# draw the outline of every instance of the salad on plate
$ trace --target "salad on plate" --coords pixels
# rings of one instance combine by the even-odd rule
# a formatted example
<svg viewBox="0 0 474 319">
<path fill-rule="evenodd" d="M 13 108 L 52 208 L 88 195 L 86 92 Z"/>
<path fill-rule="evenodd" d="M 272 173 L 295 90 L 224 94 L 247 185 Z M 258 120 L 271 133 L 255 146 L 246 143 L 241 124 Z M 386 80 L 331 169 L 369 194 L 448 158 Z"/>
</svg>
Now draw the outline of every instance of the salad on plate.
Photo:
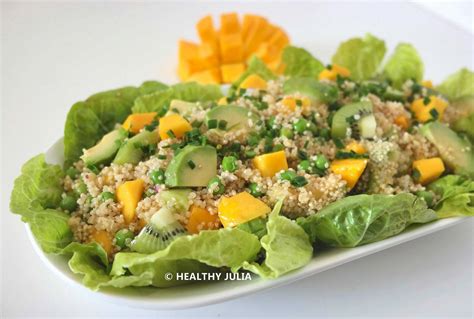
<svg viewBox="0 0 474 319">
<path fill-rule="evenodd" d="M 286 46 L 282 52 L 280 72 L 271 69 L 257 56 L 250 57 L 246 68 L 230 86 L 192 82 L 169 85 L 153 81 L 96 94 L 71 106 L 64 130 L 64 162 L 62 166 L 47 163 L 42 153 L 24 164 L 11 196 L 11 211 L 27 222 L 44 253 L 64 255 L 68 260 L 71 271 L 82 276 L 88 288 L 142 286 L 169 287 L 188 282 L 165 278 L 166 273 L 250 272 L 265 278 L 276 278 L 306 265 L 323 247 L 353 247 L 379 241 L 398 234 L 411 225 L 428 223 L 441 218 L 474 215 L 474 72 L 462 68 L 437 86 L 423 79 L 424 69 L 421 57 L 412 45 L 401 42 L 383 64 L 386 48 L 384 41 L 369 35 L 344 41 L 337 49 L 330 64 L 325 65 L 303 48 Z"/>
</svg>

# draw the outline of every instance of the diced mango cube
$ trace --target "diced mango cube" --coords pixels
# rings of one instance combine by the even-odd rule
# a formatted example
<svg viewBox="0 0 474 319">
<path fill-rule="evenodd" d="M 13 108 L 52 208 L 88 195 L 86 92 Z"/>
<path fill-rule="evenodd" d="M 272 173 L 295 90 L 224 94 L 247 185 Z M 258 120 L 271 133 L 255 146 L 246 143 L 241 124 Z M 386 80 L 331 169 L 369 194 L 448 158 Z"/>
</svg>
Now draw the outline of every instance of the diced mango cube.
<svg viewBox="0 0 474 319">
<path fill-rule="evenodd" d="M 241 83 L 239 87 L 245 89 L 251 89 L 266 90 L 267 88 L 267 82 L 257 74 L 251 74 Z"/>
<path fill-rule="evenodd" d="M 238 63 L 243 61 L 243 56 L 244 50 L 242 38 L 240 33 L 234 33 L 230 34 L 225 34 L 221 35 L 220 40 L 220 52 L 221 60 L 223 64 L 227 64 Z"/>
<path fill-rule="evenodd" d="M 122 125 L 123 128 L 135 134 L 137 133 L 146 126 L 151 124 L 153 121 L 157 116 L 157 112 L 151 112 L 149 113 L 136 113 L 129 115 L 125 121 Z"/>
<path fill-rule="evenodd" d="M 223 82 L 225 83 L 229 83 L 233 82 L 238 79 L 245 70 L 245 64 L 243 63 L 237 63 L 233 64 L 226 64 L 221 66 L 221 77 Z"/>
<path fill-rule="evenodd" d="M 250 31 L 252 27 L 256 24 L 259 17 L 259 16 L 251 14 L 245 14 L 243 19 L 242 28 L 242 36 L 245 40 L 247 38 Z"/>
<path fill-rule="evenodd" d="M 361 144 L 355 141 L 353 141 L 351 142 L 345 146 L 345 150 L 354 152 L 355 153 L 361 155 L 367 153 L 367 151 L 365 147 Z"/>
<path fill-rule="evenodd" d="M 269 29 L 271 28 L 266 19 L 262 17 L 256 17 L 256 22 L 251 26 L 247 36 L 244 40 L 245 50 L 244 54 L 246 59 L 250 57 L 258 48 L 259 44 L 265 40 Z"/>
<path fill-rule="evenodd" d="M 193 74 L 189 77 L 188 77 L 187 81 L 195 81 L 204 84 L 217 84 L 221 83 L 220 69 L 218 68 L 214 68 L 202 71 Z"/>
<path fill-rule="evenodd" d="M 267 64 L 280 58 L 280 53 L 282 52 L 278 48 L 273 45 L 272 45 L 267 42 L 262 42 L 259 46 L 255 54 L 258 57 Z"/>
<path fill-rule="evenodd" d="M 418 160 L 413 162 L 414 175 L 414 179 L 420 184 L 425 185 L 430 183 L 439 178 L 444 171 L 445 171 L 445 167 L 442 159 L 438 157 L 433 158 L 425 159 Z"/>
<path fill-rule="evenodd" d="M 265 154 L 257 156 L 253 159 L 253 164 L 260 172 L 263 177 L 272 177 L 279 172 L 283 170 L 288 170 L 288 165 L 285 153 L 285 150 L 276 152 Z"/>
<path fill-rule="evenodd" d="M 179 54 L 179 60 L 186 60 L 194 58 L 198 53 L 199 47 L 199 45 L 195 43 L 188 41 L 184 40 L 180 40 L 178 45 L 179 47 L 178 52 L 179 50 L 178 56 Z"/>
<path fill-rule="evenodd" d="M 218 36 L 216 31 L 213 25 L 212 16 L 208 15 L 199 20 L 196 26 L 198 33 L 202 43 L 208 43 L 212 44 L 217 43 L 218 39 Z"/>
<path fill-rule="evenodd" d="M 350 72 L 347 68 L 337 65 L 338 64 L 333 64 L 330 69 L 324 69 L 319 75 L 319 80 L 327 80 L 334 81 L 337 79 L 337 75 L 344 77 L 348 77 L 352 74 Z"/>
<path fill-rule="evenodd" d="M 274 46 L 277 50 L 281 50 L 289 44 L 289 39 L 287 35 L 281 28 L 275 27 L 273 31 L 273 33 L 268 41 L 269 45 Z"/>
<path fill-rule="evenodd" d="M 179 62 L 178 69 L 178 76 L 179 76 L 181 80 L 186 80 L 192 75 L 205 69 L 205 65 L 200 61 L 198 57 L 193 58 L 195 59 L 186 60 L 182 60 Z"/>
<path fill-rule="evenodd" d="M 225 14 L 222 14 L 220 18 L 220 25 L 221 27 L 220 32 L 221 36 L 223 34 L 236 33 L 240 32 L 240 25 L 237 13 L 229 13 Z"/>
<path fill-rule="evenodd" d="M 107 255 L 111 255 L 113 247 L 113 244 L 112 237 L 107 231 L 103 230 L 94 230 L 91 235 L 91 242 L 95 242 L 101 246 L 106 251 Z"/>
<path fill-rule="evenodd" d="M 187 231 L 192 234 L 196 234 L 203 230 L 211 229 L 215 229 L 219 228 L 220 224 L 220 220 L 218 214 L 213 214 L 215 215 L 210 214 L 208 210 L 195 205 L 193 205 L 190 210 L 190 214 L 186 226 Z"/>
<path fill-rule="evenodd" d="M 339 175 L 347 182 L 347 186 L 351 189 L 353 188 L 366 168 L 368 161 L 367 159 L 343 159 L 341 160 L 334 160 L 330 166 L 330 170 L 334 173 Z"/>
<path fill-rule="evenodd" d="M 139 201 L 141 200 L 144 189 L 144 181 L 140 179 L 137 179 L 132 181 L 128 181 L 120 185 L 117 189 L 116 193 L 118 202 L 122 205 L 122 212 L 124 219 L 125 223 L 128 224 L 134 220 L 136 216 L 136 209 Z"/>
<path fill-rule="evenodd" d="M 245 192 L 242 192 L 231 197 L 222 197 L 218 206 L 218 213 L 220 220 L 224 227 L 232 227 L 238 225 L 267 214 L 271 211 L 271 208 L 262 201 Z"/>
<path fill-rule="evenodd" d="M 421 123 L 427 122 L 427 121 L 435 119 L 442 119 L 444 111 L 448 105 L 446 101 L 436 96 L 433 95 L 425 98 L 420 98 L 412 102 L 411 110 L 415 115 L 416 119 Z"/>
<path fill-rule="evenodd" d="M 408 129 L 410 125 L 410 121 L 408 117 L 404 115 L 399 115 L 394 119 L 394 123 L 401 128 L 405 130 L 407 130 Z"/>
<path fill-rule="evenodd" d="M 219 66 L 219 52 L 214 50 L 216 49 L 213 46 L 208 43 L 203 43 L 199 48 L 199 57 L 198 61 L 202 64 L 203 69 L 206 69 L 215 67 Z"/>
<path fill-rule="evenodd" d="M 306 111 L 310 109 L 311 104 L 311 100 L 310 99 L 306 97 L 298 98 L 291 96 L 285 96 L 282 101 L 282 104 L 287 108 L 292 111 L 295 111 L 297 107 L 301 107 L 302 109 Z"/>
<path fill-rule="evenodd" d="M 185 119 L 181 116 L 177 114 L 171 114 L 161 118 L 159 122 L 159 134 L 162 140 L 173 137 L 169 135 L 173 135 L 178 138 L 183 137 L 186 132 L 192 130 L 191 124 Z M 169 133 L 172 132 L 172 134 Z"/>
</svg>

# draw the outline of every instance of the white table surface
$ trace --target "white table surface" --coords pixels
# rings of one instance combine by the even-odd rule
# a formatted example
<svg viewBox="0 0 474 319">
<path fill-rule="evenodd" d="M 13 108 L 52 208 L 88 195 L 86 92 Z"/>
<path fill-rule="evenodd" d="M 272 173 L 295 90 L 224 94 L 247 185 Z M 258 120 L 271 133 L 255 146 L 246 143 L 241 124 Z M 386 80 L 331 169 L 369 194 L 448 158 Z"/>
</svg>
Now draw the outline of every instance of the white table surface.
<svg viewBox="0 0 474 319">
<path fill-rule="evenodd" d="M 295 44 L 306 46 L 326 62 L 341 40 L 370 31 L 386 40 L 389 47 L 393 48 L 399 40 L 415 43 L 425 61 L 426 77 L 438 81 L 463 66 L 473 69 L 473 35 L 445 18 L 437 19 L 433 14 L 416 5 L 397 3 L 344 4 L 302 3 L 293 6 L 283 3 L 225 3 L 148 4 L 124 3 L 105 4 L 98 3 L 2 3 L 1 130 L 2 203 L 1 224 L 1 317 L 133 317 L 138 316 L 168 318 L 217 317 L 379 317 L 473 317 L 473 220 L 468 222 L 336 268 L 290 285 L 221 304 L 185 311 L 153 311 L 130 308 L 98 301 L 93 294 L 72 288 L 51 273 L 35 254 L 18 217 L 9 213 L 8 203 L 14 177 L 18 175 L 21 164 L 34 155 L 47 149 L 62 133 L 65 116 L 71 104 L 95 92 L 128 84 L 137 84 L 146 79 L 156 79 L 168 82 L 176 80 L 174 73 L 178 37 L 195 39 L 194 24 L 203 14 L 230 11 L 236 8 L 241 12 L 260 12 L 287 29 Z M 472 22 L 472 4 L 461 3 L 456 11 L 461 8 L 462 21 Z"/>
</svg>

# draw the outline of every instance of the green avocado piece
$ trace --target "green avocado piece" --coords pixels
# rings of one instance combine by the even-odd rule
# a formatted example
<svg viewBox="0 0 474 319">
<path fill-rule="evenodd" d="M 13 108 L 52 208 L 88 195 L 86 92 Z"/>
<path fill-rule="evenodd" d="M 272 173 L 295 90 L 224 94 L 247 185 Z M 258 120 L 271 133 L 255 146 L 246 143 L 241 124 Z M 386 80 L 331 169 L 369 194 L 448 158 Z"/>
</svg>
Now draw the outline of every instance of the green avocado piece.
<svg viewBox="0 0 474 319">
<path fill-rule="evenodd" d="M 333 138 L 345 138 L 350 127 L 352 130 L 352 136 L 356 138 L 362 137 L 367 138 L 372 138 L 375 134 L 376 124 L 375 119 L 372 113 L 372 104 L 368 100 L 359 102 L 348 104 L 340 108 L 333 116 L 331 128 L 331 134 Z"/>
<path fill-rule="evenodd" d="M 241 129 L 243 128 L 248 130 L 249 132 L 254 130 L 255 124 L 260 118 L 253 112 L 247 108 L 239 106 L 233 105 L 221 105 L 223 106 L 218 106 L 211 109 L 207 112 L 205 119 L 206 124 L 209 125 L 209 121 L 212 120 L 220 121 L 223 120 L 227 122 L 225 129 L 228 131 Z M 249 120 L 252 120 L 254 124 L 251 128 L 249 125 Z"/>
<path fill-rule="evenodd" d="M 159 194 L 159 197 L 161 201 L 165 206 L 173 209 L 178 213 L 184 213 L 188 211 L 189 207 L 189 195 L 192 189 L 186 188 L 184 189 L 174 189 L 161 191 Z"/>
<path fill-rule="evenodd" d="M 215 176 L 217 175 L 217 153 L 215 148 L 207 145 L 203 146 L 187 145 L 172 159 L 165 172 L 166 185 L 170 187 L 202 187 L 207 186 L 208 182 Z"/>
<path fill-rule="evenodd" d="M 459 136 L 446 125 L 439 122 L 430 122 L 421 127 L 420 132 L 431 142 L 436 146 L 445 164 L 457 174 L 470 176 L 470 178 L 474 178 L 474 151 L 470 142 L 466 139 L 464 139 Z"/>
<path fill-rule="evenodd" d="M 143 130 L 143 131 L 134 136 L 123 143 L 115 157 L 112 163 L 119 164 L 123 164 L 128 163 L 136 165 L 142 160 L 144 153 L 143 148 L 150 145 L 155 144 L 159 141 L 159 136 L 157 131 L 151 131 Z"/>
<path fill-rule="evenodd" d="M 299 93 L 306 96 L 315 102 L 330 104 L 338 100 L 339 96 L 339 92 L 337 87 L 333 85 L 325 83 L 320 82 L 314 78 L 306 77 L 291 77 L 286 80 L 283 85 L 283 93 L 288 94 Z"/>
<path fill-rule="evenodd" d="M 197 110 L 197 105 L 196 103 L 188 102 L 180 100 L 172 100 L 170 104 L 169 109 L 166 114 L 166 116 L 172 114 L 178 114 L 184 117 L 191 115 L 193 111 Z"/>
<path fill-rule="evenodd" d="M 127 132 L 122 128 L 120 128 L 109 133 L 103 136 L 101 140 L 94 146 L 84 151 L 84 152 L 81 158 L 86 165 L 96 165 L 109 163 L 113 158 L 127 136 Z"/>
</svg>

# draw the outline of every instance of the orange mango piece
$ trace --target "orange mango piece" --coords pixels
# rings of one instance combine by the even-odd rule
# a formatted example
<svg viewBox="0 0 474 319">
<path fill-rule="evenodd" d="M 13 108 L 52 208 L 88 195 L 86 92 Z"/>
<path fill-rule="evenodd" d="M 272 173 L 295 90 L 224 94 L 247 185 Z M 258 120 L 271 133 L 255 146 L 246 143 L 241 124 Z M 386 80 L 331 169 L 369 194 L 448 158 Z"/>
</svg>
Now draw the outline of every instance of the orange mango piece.
<svg viewBox="0 0 474 319">
<path fill-rule="evenodd" d="M 189 77 L 188 77 L 187 81 L 195 81 L 204 84 L 217 84 L 221 83 L 221 76 L 220 69 L 216 67 L 216 68 L 209 69 L 195 73 Z"/>
<path fill-rule="evenodd" d="M 448 105 L 446 101 L 436 96 L 432 95 L 427 98 L 420 98 L 412 102 L 411 106 L 411 110 L 414 114 L 417 120 L 421 123 L 428 122 L 426 121 L 434 119 L 435 113 L 438 119 L 442 119 L 445 110 Z"/>
<path fill-rule="evenodd" d="M 233 12 L 235 13 L 232 13 L 222 14 L 220 18 L 220 24 L 221 28 L 220 30 L 220 34 L 227 34 L 236 33 L 240 32 L 240 24 L 239 19 L 237 13 Z"/>
<path fill-rule="evenodd" d="M 135 134 L 137 133 L 146 126 L 152 123 L 153 121 L 157 116 L 157 112 L 151 112 L 149 113 L 136 113 L 129 115 L 125 121 L 122 125 L 123 128 Z"/>
<path fill-rule="evenodd" d="M 122 212 L 124 219 L 125 223 L 128 224 L 134 220 L 136 216 L 136 208 L 140 200 L 141 200 L 145 185 L 144 181 L 140 179 L 137 179 L 132 181 L 128 181 L 120 185 L 117 189 L 116 193 L 118 202 L 122 205 Z"/>
<path fill-rule="evenodd" d="M 319 80 L 327 80 L 334 81 L 337 79 L 337 75 L 339 75 L 343 77 L 348 77 L 352 74 L 350 72 L 347 68 L 337 65 L 338 64 L 333 64 L 330 69 L 324 69 L 319 75 Z"/>
<path fill-rule="evenodd" d="M 247 38 L 252 27 L 256 24 L 259 17 L 259 16 L 251 14 L 245 14 L 243 18 L 242 29 L 242 35 L 245 40 Z"/>
<path fill-rule="evenodd" d="M 251 74 L 241 83 L 239 87 L 245 89 L 253 89 L 266 90 L 267 88 L 267 82 L 262 78 L 256 74 Z"/>
<path fill-rule="evenodd" d="M 351 142 L 345 146 L 345 150 L 350 151 L 352 151 L 357 154 L 361 155 L 367 153 L 367 151 L 365 147 L 361 144 L 356 142 L 357 141 L 353 141 Z"/>
<path fill-rule="evenodd" d="M 432 81 L 430 80 L 423 80 L 421 83 L 424 87 L 432 89 L 434 87 Z"/>
<path fill-rule="evenodd" d="M 245 70 L 245 64 L 243 63 L 237 63 L 233 64 L 225 64 L 220 67 L 222 81 L 225 83 L 230 83 L 236 81 L 241 75 Z"/>
<path fill-rule="evenodd" d="M 208 43 L 212 45 L 216 45 L 218 40 L 218 35 L 214 27 L 212 17 L 208 15 L 199 20 L 196 26 L 198 33 L 202 43 Z"/>
<path fill-rule="evenodd" d="M 215 229 L 219 228 L 220 224 L 220 220 L 217 214 L 214 215 L 210 214 L 208 210 L 195 205 L 191 206 L 189 218 L 186 227 L 187 231 L 192 234 L 197 234 L 202 230 Z"/>
<path fill-rule="evenodd" d="M 394 123 L 401 128 L 405 130 L 407 130 L 408 129 L 410 125 L 410 121 L 408 117 L 404 115 L 399 115 L 394 119 Z"/>
<path fill-rule="evenodd" d="M 260 172 L 263 177 L 272 177 L 279 172 L 283 170 L 288 170 L 288 165 L 285 152 L 283 151 L 276 152 L 265 154 L 257 156 L 253 159 L 253 164 Z"/>
<path fill-rule="evenodd" d="M 238 63 L 243 61 L 244 50 L 242 38 L 240 33 L 232 33 L 226 34 L 221 35 L 220 40 L 220 54 L 223 65 L 224 64 Z"/>
<path fill-rule="evenodd" d="M 418 160 L 413 162 L 414 176 L 415 180 L 420 184 L 425 185 L 430 183 L 439 178 L 444 171 L 445 171 L 445 167 L 442 159 L 438 157 L 433 158 L 425 159 Z"/>
<path fill-rule="evenodd" d="M 221 222 L 224 227 L 232 227 L 238 225 L 267 214 L 271 211 L 271 208 L 262 201 L 254 197 L 250 194 L 246 192 L 242 192 L 230 197 L 222 197 L 218 205 L 218 214 Z"/>
<path fill-rule="evenodd" d="M 275 27 L 273 31 L 273 33 L 270 37 L 268 41 L 269 45 L 274 46 L 277 50 L 281 50 L 289 44 L 289 38 L 287 34 L 280 28 L 279 27 Z"/>
<path fill-rule="evenodd" d="M 258 48 L 259 44 L 263 41 L 268 33 L 268 31 L 271 27 L 269 26 L 268 22 L 265 18 L 261 17 L 256 17 L 256 23 L 251 27 L 247 36 L 245 39 L 245 59 L 249 58 Z"/>
<path fill-rule="evenodd" d="M 181 116 L 177 114 L 171 114 L 161 118 L 159 122 L 159 134 L 162 140 L 170 138 L 169 133 L 171 131 L 175 137 L 179 138 L 183 137 L 186 132 L 191 130 L 192 128 L 191 124 L 185 119 Z"/>
<path fill-rule="evenodd" d="M 298 98 L 296 98 L 291 96 L 287 96 L 283 98 L 282 103 L 285 107 L 292 111 L 295 111 L 297 107 L 302 107 L 304 111 L 305 110 L 309 110 L 311 103 L 310 99 L 306 97 Z"/>
<path fill-rule="evenodd" d="M 91 241 L 95 242 L 101 246 L 106 251 L 107 255 L 111 255 L 113 247 L 113 244 L 112 237 L 107 231 L 103 230 L 94 230 L 92 233 L 91 237 Z"/>
<path fill-rule="evenodd" d="M 342 179 L 346 180 L 349 189 L 352 189 L 355 185 L 364 171 L 367 165 L 368 161 L 367 159 L 344 159 L 340 160 L 335 160 L 331 163 L 330 168 L 331 171 L 336 174 L 341 175 Z"/>
</svg>

